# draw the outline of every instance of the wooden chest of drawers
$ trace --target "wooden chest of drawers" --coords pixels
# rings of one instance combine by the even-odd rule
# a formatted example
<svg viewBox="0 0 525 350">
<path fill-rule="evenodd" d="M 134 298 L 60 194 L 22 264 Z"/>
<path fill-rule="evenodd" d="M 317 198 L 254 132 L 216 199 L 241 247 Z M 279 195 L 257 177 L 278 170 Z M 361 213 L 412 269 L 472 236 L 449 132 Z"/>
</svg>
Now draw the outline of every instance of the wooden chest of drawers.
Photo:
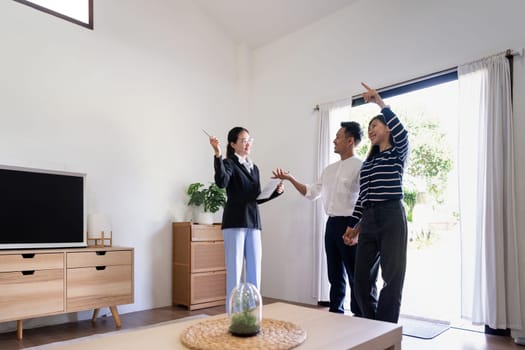
<svg viewBox="0 0 525 350">
<path fill-rule="evenodd" d="M 133 286 L 131 282 L 133 273 L 132 268 L 132 251 L 104 251 L 102 252 L 77 252 L 67 254 L 67 291 L 66 306 L 68 311 L 75 311 L 100 308 L 105 306 L 112 305 L 128 304 L 133 302 Z"/>
<path fill-rule="evenodd" d="M 64 298 L 64 255 L 59 253 L 25 253 L 19 254 L 0 255 L 0 322 L 27 318 L 37 314 L 42 316 L 60 313 L 65 311 Z"/>
<path fill-rule="evenodd" d="M 134 303 L 133 276 L 133 248 L 111 247 L 97 248 L 50 249 L 42 250 L 10 250 L 0 251 L 0 322 L 18 320 L 18 338 L 22 339 L 22 320 L 24 319 L 85 310 L 95 309 L 93 322 L 100 307 L 110 307 L 117 327 L 121 327 L 116 305 Z"/>
<path fill-rule="evenodd" d="M 183 305 L 192 310 L 225 304 L 226 292 L 226 275 L 224 255 L 224 244 L 220 225 L 201 225 L 188 222 L 173 223 L 173 245 L 172 278 L 173 282 L 172 289 L 172 304 L 177 305 Z"/>
</svg>

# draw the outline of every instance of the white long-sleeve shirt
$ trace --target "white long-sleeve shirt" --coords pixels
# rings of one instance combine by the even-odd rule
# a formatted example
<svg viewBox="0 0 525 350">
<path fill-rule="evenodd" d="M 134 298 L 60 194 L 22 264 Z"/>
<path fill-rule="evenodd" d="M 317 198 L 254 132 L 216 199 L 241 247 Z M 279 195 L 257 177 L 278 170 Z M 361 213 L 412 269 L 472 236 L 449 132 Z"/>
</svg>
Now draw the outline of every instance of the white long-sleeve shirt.
<svg viewBox="0 0 525 350">
<path fill-rule="evenodd" d="M 311 200 L 315 200 L 322 197 L 325 213 L 329 216 L 348 216 L 352 215 L 359 193 L 359 175 L 362 163 L 360 159 L 355 156 L 342 160 L 340 160 L 327 166 L 323 171 L 320 179 L 315 184 L 306 185 L 306 192 L 305 197 Z"/>
</svg>

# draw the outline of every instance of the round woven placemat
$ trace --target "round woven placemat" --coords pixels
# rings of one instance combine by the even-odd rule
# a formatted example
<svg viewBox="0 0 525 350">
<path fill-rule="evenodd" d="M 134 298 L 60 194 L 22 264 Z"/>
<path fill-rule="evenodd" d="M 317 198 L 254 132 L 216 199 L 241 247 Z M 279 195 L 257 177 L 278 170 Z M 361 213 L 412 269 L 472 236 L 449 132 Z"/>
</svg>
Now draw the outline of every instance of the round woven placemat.
<svg viewBox="0 0 525 350">
<path fill-rule="evenodd" d="M 181 335 L 181 342 L 190 349 L 201 350 L 234 350 L 247 348 L 252 349 L 277 350 L 286 350 L 291 349 L 303 343 L 306 338 L 306 331 L 297 325 L 290 322 L 271 319 L 263 318 L 260 332 L 256 336 L 250 337 L 237 337 L 230 334 L 228 330 L 230 323 L 229 318 L 219 318 L 221 319 L 207 320 L 203 321 L 189 327 L 184 330 Z"/>
</svg>

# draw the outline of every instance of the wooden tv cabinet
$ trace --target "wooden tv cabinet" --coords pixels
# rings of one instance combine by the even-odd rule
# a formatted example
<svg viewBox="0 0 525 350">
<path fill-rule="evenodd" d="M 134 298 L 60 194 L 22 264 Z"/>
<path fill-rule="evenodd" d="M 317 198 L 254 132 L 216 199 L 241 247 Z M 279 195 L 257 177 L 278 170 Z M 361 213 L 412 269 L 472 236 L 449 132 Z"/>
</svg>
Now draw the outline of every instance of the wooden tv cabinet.
<svg viewBox="0 0 525 350">
<path fill-rule="evenodd" d="M 117 305 L 134 303 L 134 249 L 123 247 L 92 247 L 87 248 L 12 250 L 0 251 L 0 322 L 17 321 L 17 339 L 23 339 L 23 328 L 22 321 L 26 319 L 94 309 L 92 321 L 96 321 L 99 308 L 109 306 L 115 321 L 116 327 L 120 329 L 121 323 L 118 313 Z"/>
</svg>

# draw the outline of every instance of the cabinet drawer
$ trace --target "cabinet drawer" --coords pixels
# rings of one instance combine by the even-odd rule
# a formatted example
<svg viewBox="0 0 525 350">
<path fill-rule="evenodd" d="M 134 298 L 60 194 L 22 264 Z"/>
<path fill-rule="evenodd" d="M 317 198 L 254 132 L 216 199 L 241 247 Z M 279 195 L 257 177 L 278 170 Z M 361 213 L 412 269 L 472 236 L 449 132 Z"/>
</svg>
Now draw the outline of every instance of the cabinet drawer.
<svg viewBox="0 0 525 350">
<path fill-rule="evenodd" d="M 29 253 L 26 254 L 0 255 L 0 272 L 8 272 L 34 270 L 63 269 L 64 264 L 64 254 L 58 253 L 49 254 L 33 253 Z"/>
<path fill-rule="evenodd" d="M 191 304 L 195 304 L 209 302 L 219 300 L 225 300 L 226 296 L 226 271 L 216 271 L 218 272 L 191 274 Z"/>
<path fill-rule="evenodd" d="M 222 241 L 223 237 L 220 225 L 210 225 L 198 224 L 200 225 L 193 224 L 191 232 L 191 241 Z"/>
<path fill-rule="evenodd" d="M 191 272 L 201 272 L 219 270 L 225 269 L 225 261 L 224 244 L 223 240 L 218 242 L 196 242 L 191 244 Z"/>
<path fill-rule="evenodd" d="M 64 308 L 64 269 L 53 269 L 51 270 L 45 270 L 35 271 L 31 274 L 22 274 L 22 272 L 6 272 L 0 273 L 0 322 L 11 320 L 18 320 L 38 316 L 63 312 Z"/>
<path fill-rule="evenodd" d="M 90 267 L 100 266 L 123 265 L 132 265 L 132 251 L 92 251 L 90 252 L 73 252 L 67 254 L 67 268 Z"/>
<path fill-rule="evenodd" d="M 67 268 L 67 284 L 66 311 L 69 312 L 116 305 L 133 303 L 133 278 L 132 265 L 117 265 L 113 266 L 76 268 Z"/>
</svg>

